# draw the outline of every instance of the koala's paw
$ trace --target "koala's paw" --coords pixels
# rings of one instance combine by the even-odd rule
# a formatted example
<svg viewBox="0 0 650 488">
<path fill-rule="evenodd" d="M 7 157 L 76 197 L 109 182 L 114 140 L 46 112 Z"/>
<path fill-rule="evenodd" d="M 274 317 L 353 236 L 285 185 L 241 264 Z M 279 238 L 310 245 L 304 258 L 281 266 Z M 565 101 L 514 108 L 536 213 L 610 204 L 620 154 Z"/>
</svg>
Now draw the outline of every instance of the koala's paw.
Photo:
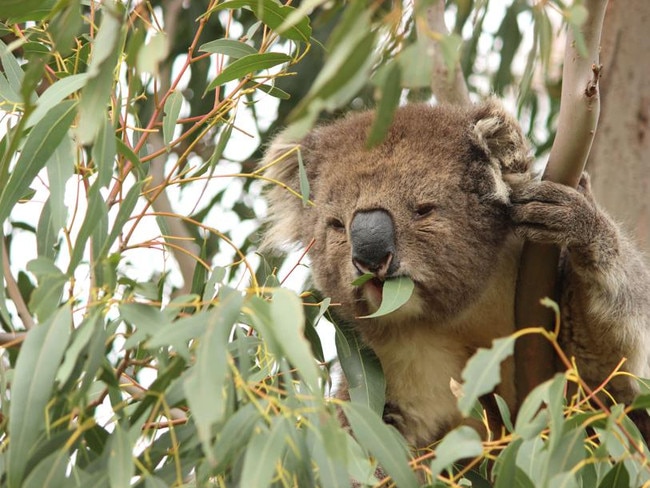
<svg viewBox="0 0 650 488">
<path fill-rule="evenodd" d="M 398 430 L 403 431 L 405 424 L 405 419 L 403 414 L 400 408 L 394 403 L 389 402 L 385 404 L 382 418 L 385 423 L 393 426 Z"/>
<path fill-rule="evenodd" d="M 511 186 L 511 217 L 517 233 L 525 239 L 535 242 L 551 243 L 571 247 L 579 247 L 588 246 L 599 233 L 602 222 L 599 211 L 592 198 L 588 176 L 584 174 L 577 190 L 569 187 L 548 181 L 527 181 Z"/>
</svg>

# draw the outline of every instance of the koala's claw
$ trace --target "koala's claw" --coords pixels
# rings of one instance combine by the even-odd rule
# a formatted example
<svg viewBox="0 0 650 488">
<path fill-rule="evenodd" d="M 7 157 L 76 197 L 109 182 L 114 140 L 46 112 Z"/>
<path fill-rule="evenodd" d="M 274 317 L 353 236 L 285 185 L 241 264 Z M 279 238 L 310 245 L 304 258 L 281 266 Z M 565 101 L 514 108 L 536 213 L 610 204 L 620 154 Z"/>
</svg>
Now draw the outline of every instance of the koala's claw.
<svg viewBox="0 0 650 488">
<path fill-rule="evenodd" d="M 588 178 L 583 174 L 581 191 L 559 184 L 548 181 L 530 181 L 512 187 L 511 198 L 511 218 L 517 233 L 524 238 L 536 242 L 552 243 L 567 246 L 588 245 L 595 231 L 598 211 L 590 197 L 590 192 Z"/>
</svg>

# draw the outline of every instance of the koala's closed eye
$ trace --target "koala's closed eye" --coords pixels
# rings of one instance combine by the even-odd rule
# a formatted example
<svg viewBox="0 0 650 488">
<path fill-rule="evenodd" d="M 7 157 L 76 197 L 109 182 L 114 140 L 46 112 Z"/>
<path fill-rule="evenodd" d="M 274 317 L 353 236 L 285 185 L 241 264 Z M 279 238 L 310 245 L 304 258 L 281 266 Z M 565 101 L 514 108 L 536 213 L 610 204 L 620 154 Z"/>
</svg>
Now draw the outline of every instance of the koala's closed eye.
<svg viewBox="0 0 650 488">
<path fill-rule="evenodd" d="M 327 221 L 327 226 L 332 229 L 339 232 L 344 232 L 345 230 L 345 225 L 340 219 L 334 218 L 329 218 Z"/>
<path fill-rule="evenodd" d="M 418 219 L 424 218 L 432 214 L 436 209 L 436 205 L 432 203 L 424 203 L 416 206 L 414 213 L 415 218 Z"/>
</svg>

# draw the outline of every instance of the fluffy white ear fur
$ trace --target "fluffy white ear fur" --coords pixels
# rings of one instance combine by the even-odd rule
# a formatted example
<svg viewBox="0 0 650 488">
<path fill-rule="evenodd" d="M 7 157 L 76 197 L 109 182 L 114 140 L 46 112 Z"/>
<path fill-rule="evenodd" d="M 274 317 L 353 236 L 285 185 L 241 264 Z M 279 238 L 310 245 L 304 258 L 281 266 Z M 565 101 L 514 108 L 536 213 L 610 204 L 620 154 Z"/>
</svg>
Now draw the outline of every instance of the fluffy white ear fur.
<svg viewBox="0 0 650 488">
<path fill-rule="evenodd" d="M 495 184 L 495 191 L 494 196 L 497 200 L 505 202 L 509 201 L 509 188 L 506 183 L 508 175 L 525 173 L 529 171 L 532 161 L 529 144 L 523 133 L 517 120 L 505 111 L 501 103 L 493 98 L 475 109 L 474 116 L 473 134 L 476 143 L 485 153 L 488 157 Z"/>
<path fill-rule="evenodd" d="M 288 192 L 287 187 L 295 190 L 299 188 L 298 163 L 297 153 L 301 145 L 294 142 L 287 142 L 281 133 L 269 146 L 259 166 L 265 168 L 264 175 L 272 183 L 265 196 L 269 204 L 268 211 L 267 226 L 261 246 L 261 250 L 284 249 L 296 246 L 301 240 L 301 230 L 305 224 L 302 200 Z"/>
</svg>

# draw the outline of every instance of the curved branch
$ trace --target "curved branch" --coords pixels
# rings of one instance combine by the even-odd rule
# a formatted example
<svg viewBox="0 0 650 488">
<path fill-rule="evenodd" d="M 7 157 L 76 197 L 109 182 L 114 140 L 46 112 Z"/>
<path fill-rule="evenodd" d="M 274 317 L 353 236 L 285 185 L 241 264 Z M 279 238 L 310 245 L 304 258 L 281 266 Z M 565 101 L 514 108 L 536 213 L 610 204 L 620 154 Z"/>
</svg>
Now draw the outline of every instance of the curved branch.
<svg viewBox="0 0 650 488">
<path fill-rule="evenodd" d="M 581 29 L 587 52 L 587 57 L 580 56 L 573 29 L 569 28 L 564 59 L 562 93 L 557 133 L 543 178 L 574 187 L 578 184 L 589 154 L 597 126 L 600 109 L 598 82 L 600 74 L 599 53 L 601 30 L 608 0 L 586 0 L 585 4 L 590 15 Z M 552 296 L 557 302 L 557 273 L 560 250 L 556 246 L 534 243 L 526 243 L 522 253 L 517 286 L 515 309 L 517 329 L 542 325 L 550 331 L 554 325 L 554 312 L 542 306 L 539 299 Z M 533 388 L 553 375 L 556 369 L 554 353 L 549 343 L 539 336 L 529 336 L 517 341 L 515 352 L 517 395 L 519 404 Z"/>
<path fill-rule="evenodd" d="M 4 278 L 6 283 L 6 287 L 9 297 L 13 301 L 19 316 L 21 319 L 25 328 L 29 330 L 34 326 L 34 321 L 24 300 L 17 284 L 11 272 L 9 256 L 6 240 L 5 240 L 3 235 L 0 241 L 0 245 L 2 248 L 2 266 Z M 10 333 L 8 337 L 8 341 L 13 341 L 13 334 Z"/>
</svg>

